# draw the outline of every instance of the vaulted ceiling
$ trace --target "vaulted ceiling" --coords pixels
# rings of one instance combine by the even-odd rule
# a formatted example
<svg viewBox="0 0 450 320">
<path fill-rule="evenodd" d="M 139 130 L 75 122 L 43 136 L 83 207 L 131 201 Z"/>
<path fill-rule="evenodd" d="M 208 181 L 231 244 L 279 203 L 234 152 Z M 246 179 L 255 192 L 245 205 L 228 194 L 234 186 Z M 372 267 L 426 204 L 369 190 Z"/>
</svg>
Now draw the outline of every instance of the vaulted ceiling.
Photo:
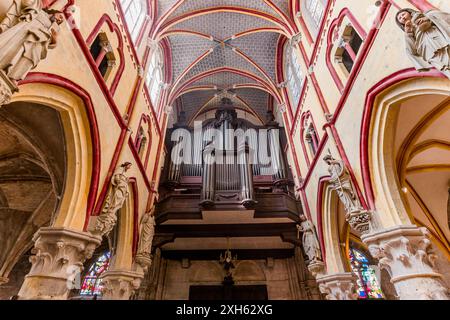
<svg viewBox="0 0 450 320">
<path fill-rule="evenodd" d="M 288 0 L 159 0 L 156 5 L 157 19 L 153 38 L 159 40 L 166 39 L 171 49 L 172 61 L 172 83 L 170 97 L 178 112 L 185 111 L 188 121 L 207 111 L 218 107 L 222 97 L 231 98 L 235 106 L 264 121 L 267 109 L 272 109 L 273 101 L 277 101 L 280 93 L 277 87 L 276 71 L 277 47 L 281 36 L 291 37 L 295 32 L 291 26 L 293 20 Z"/>
</svg>

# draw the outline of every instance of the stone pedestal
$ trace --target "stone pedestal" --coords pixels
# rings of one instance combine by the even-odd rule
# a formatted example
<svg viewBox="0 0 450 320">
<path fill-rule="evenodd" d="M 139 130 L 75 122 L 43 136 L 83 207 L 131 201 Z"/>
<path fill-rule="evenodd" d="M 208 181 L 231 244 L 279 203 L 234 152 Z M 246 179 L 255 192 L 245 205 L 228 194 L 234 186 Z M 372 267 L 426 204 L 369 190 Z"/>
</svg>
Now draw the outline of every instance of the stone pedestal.
<svg viewBox="0 0 450 320">
<path fill-rule="evenodd" d="M 323 276 L 326 270 L 324 262 L 318 261 L 313 261 L 308 265 L 308 269 L 314 277 L 315 278 L 322 276 Z"/>
<path fill-rule="evenodd" d="M 129 300 L 133 293 L 139 288 L 144 277 L 144 272 L 138 272 L 122 270 L 111 270 L 104 273 L 101 277 L 104 285 L 103 300 Z"/>
<path fill-rule="evenodd" d="M 356 292 L 355 277 L 352 273 L 341 273 L 337 274 L 322 276 L 317 278 L 317 282 L 321 291 L 326 297 L 327 300 L 356 300 L 358 296 Z"/>
<path fill-rule="evenodd" d="M 432 244 L 428 237 L 429 231 L 425 228 L 421 228 L 413 225 L 411 226 L 399 226 L 389 229 L 378 231 L 362 237 L 362 239 L 369 247 L 371 255 L 379 260 L 380 267 L 386 269 L 391 276 L 391 281 L 394 285 L 398 295 L 401 300 L 448 300 L 448 288 L 446 288 L 442 280 L 442 276 L 435 268 L 435 261 L 436 257 L 431 250 Z"/>
<path fill-rule="evenodd" d="M 4 71 L 0 70 L 0 107 L 3 105 L 9 104 L 11 100 L 12 94 L 18 91 L 18 89 L 17 85 L 8 78 L 4 72 Z"/>
<path fill-rule="evenodd" d="M 101 242 L 101 238 L 94 236 L 89 233 L 60 228 L 41 228 L 35 235 L 33 239 L 36 247 L 32 250 L 35 255 L 30 258 L 32 265 L 31 271 L 26 277 L 19 294 L 19 298 L 24 300 L 49 299 L 67 299 L 69 292 L 73 287 L 73 282 L 78 274 L 82 271 L 85 260 L 91 258 L 95 249 Z"/>
</svg>

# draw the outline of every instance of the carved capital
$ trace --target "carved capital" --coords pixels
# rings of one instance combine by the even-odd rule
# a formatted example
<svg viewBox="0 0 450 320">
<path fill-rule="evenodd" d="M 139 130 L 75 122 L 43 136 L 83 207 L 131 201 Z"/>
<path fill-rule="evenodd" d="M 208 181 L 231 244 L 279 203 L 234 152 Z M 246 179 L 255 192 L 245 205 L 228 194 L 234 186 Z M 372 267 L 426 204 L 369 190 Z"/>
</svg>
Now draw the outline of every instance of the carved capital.
<svg viewBox="0 0 450 320">
<path fill-rule="evenodd" d="M 0 70 L 0 107 L 4 105 L 9 104 L 11 101 L 12 94 L 18 91 L 18 89 L 17 85 L 8 78 L 4 72 L 4 71 Z"/>
<path fill-rule="evenodd" d="M 19 295 L 21 299 L 65 299 L 75 278 L 83 270 L 83 264 L 86 260 L 91 258 L 96 248 L 101 242 L 101 238 L 85 232 L 81 232 L 62 228 L 41 228 L 35 235 L 33 239 L 35 243 L 33 251 L 34 255 L 29 259 L 33 266 L 26 278 Z"/>
<path fill-rule="evenodd" d="M 339 273 L 341 274 L 326 275 L 317 279 L 317 282 L 322 293 L 326 295 L 327 300 L 355 300 L 358 298 L 358 294 L 356 292 L 355 280 L 355 276 L 351 273 Z"/>
<path fill-rule="evenodd" d="M 400 299 L 407 299 L 434 300 L 439 299 L 444 300 L 448 300 L 448 290 L 442 280 L 442 276 L 435 267 L 435 261 L 437 257 L 433 252 L 428 230 L 412 225 L 407 226 L 400 226 L 375 232 L 362 237 L 364 242 L 368 245 L 371 255 L 379 260 L 380 267 L 386 269 L 391 276 L 391 281 L 395 286 Z"/>
<path fill-rule="evenodd" d="M 128 300 L 134 292 L 140 287 L 144 274 L 140 272 L 136 272 L 123 270 L 112 270 L 104 273 L 101 277 L 104 285 L 103 298 L 105 300 Z"/>
</svg>

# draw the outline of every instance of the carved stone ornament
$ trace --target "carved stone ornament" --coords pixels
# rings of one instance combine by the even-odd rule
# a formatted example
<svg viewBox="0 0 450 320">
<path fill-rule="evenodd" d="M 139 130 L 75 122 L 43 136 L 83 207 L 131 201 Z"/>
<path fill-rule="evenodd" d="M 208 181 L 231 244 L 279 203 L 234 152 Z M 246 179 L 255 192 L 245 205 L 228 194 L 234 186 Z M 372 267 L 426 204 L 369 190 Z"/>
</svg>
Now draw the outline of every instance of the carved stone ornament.
<svg viewBox="0 0 450 320">
<path fill-rule="evenodd" d="M 5 17 L 0 23 L 0 68 L 12 82 L 17 82 L 24 79 L 30 71 L 36 68 L 42 60 L 46 59 L 49 50 L 55 48 L 57 44 L 57 38 L 60 28 L 59 26 L 64 22 L 64 15 L 60 12 L 54 12 L 50 13 L 42 8 L 42 0 L 16 0 L 11 5 L 6 13 Z M 4 87 L 1 91 L 6 91 Z"/>
<path fill-rule="evenodd" d="M 113 230 L 117 222 L 117 211 L 121 209 L 129 195 L 129 178 L 125 175 L 131 166 L 132 163 L 126 162 L 118 168 L 112 178 L 110 190 L 109 190 L 101 215 L 95 219 L 95 226 L 92 232 L 97 235 L 106 236 Z"/>
<path fill-rule="evenodd" d="M 140 235 L 138 248 L 135 260 L 144 270 L 147 270 L 151 265 L 152 260 L 151 255 L 153 239 L 155 234 L 155 224 L 154 209 L 150 212 L 145 214 L 142 219 L 141 224 L 141 231 Z"/>
<path fill-rule="evenodd" d="M 372 213 L 363 208 L 356 192 L 348 170 L 343 161 L 337 160 L 330 154 L 325 156 L 324 161 L 329 165 L 328 169 L 330 176 L 330 183 L 332 188 L 336 192 L 346 211 L 346 219 L 352 228 L 361 234 L 365 234 L 370 232 L 370 225 L 372 218 Z"/>
<path fill-rule="evenodd" d="M 358 294 L 356 293 L 355 276 L 351 273 L 341 273 L 339 274 L 328 275 L 321 277 L 317 278 L 317 282 L 319 286 L 321 292 L 326 295 L 326 300 L 355 300 L 358 298 Z"/>
<path fill-rule="evenodd" d="M 4 72 L 4 71 L 0 70 L 0 107 L 9 104 L 11 101 L 12 94 L 18 91 L 18 89 L 17 85 L 8 78 Z"/>
<path fill-rule="evenodd" d="M 73 282 L 83 269 L 83 264 L 86 260 L 91 258 L 96 248 L 101 242 L 101 238 L 85 232 L 80 232 L 62 228 L 41 228 L 35 235 L 33 239 L 35 244 L 33 251 L 34 255 L 30 259 L 32 266 L 19 293 L 20 299 L 66 299 Z"/>
<path fill-rule="evenodd" d="M 102 283 L 104 285 L 103 292 L 103 300 L 128 300 L 136 290 L 138 290 L 144 277 L 144 273 L 131 271 L 117 270 L 110 270 L 112 271 L 107 271 L 101 275 Z"/>
<path fill-rule="evenodd" d="M 449 300 L 449 291 L 443 281 L 443 276 L 436 268 L 435 262 L 437 258 L 432 249 L 432 244 L 429 238 L 429 232 L 426 228 L 422 228 L 412 225 L 410 226 L 399 226 L 392 228 L 379 231 L 362 237 L 362 240 L 368 245 L 371 255 L 379 260 L 380 267 L 387 270 L 391 277 L 391 281 L 395 286 L 397 293 L 401 300 Z"/>
</svg>

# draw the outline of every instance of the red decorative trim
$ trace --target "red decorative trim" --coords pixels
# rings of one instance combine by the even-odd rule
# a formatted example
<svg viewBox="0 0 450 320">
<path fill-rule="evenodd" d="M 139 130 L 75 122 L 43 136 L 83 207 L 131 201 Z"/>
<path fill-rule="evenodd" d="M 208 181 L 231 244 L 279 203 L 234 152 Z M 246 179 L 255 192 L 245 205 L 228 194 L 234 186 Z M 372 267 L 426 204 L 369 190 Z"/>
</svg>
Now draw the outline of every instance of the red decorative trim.
<svg viewBox="0 0 450 320">
<path fill-rule="evenodd" d="M 139 237 L 139 195 L 137 182 L 136 178 L 132 177 L 128 179 L 131 186 L 131 190 L 133 195 L 133 235 L 132 250 L 132 254 L 133 258 L 136 255 L 138 247 Z"/>
<path fill-rule="evenodd" d="M 118 108 L 110 91 L 105 82 L 103 77 L 97 67 L 95 61 L 92 56 L 88 47 L 79 29 L 73 28 L 72 31 L 91 69 L 93 74 L 107 101 L 119 125 L 123 129 L 128 128 Z M 73 18 L 70 12 L 66 11 L 65 14 L 67 19 L 73 19 Z"/>
<path fill-rule="evenodd" d="M 100 141 L 98 125 L 94 107 L 90 96 L 88 92 L 78 85 L 69 80 L 54 74 L 40 73 L 30 73 L 25 80 L 21 81 L 20 85 L 35 83 L 40 83 L 58 86 L 67 90 L 73 93 L 81 98 L 84 104 L 86 113 L 89 120 L 89 125 L 91 133 L 92 153 L 92 171 L 91 175 L 92 177 L 87 202 L 87 207 L 85 225 L 86 228 L 91 214 L 92 214 L 98 190 L 101 158 L 100 150 Z"/>
<path fill-rule="evenodd" d="M 131 137 L 131 135 L 129 138 L 128 145 L 131 151 L 139 169 L 143 179 L 149 191 L 150 191 L 151 187 L 151 185 L 150 181 L 149 181 L 144 167 L 141 159 Z"/>
<path fill-rule="evenodd" d="M 360 157 L 362 176 L 364 184 L 364 188 L 369 207 L 371 210 L 375 210 L 375 198 L 373 190 L 369 158 L 369 140 L 373 107 L 375 100 L 379 94 L 391 87 L 403 81 L 415 79 L 434 77 L 439 78 L 446 78 L 439 71 L 435 70 L 427 72 L 419 72 L 412 68 L 409 69 L 401 70 L 385 78 L 380 81 L 368 91 L 365 102 L 361 128 Z"/>
<path fill-rule="evenodd" d="M 119 28 L 112 20 L 107 14 L 104 14 L 96 25 L 91 33 L 88 37 L 86 41 L 86 45 L 90 48 L 92 44 L 98 35 L 103 25 L 106 24 L 108 25 L 110 32 L 116 33 L 117 38 L 119 45 L 117 49 L 119 54 L 120 62 L 119 67 L 116 73 L 116 75 L 111 85 L 110 90 L 111 94 L 114 95 L 117 89 L 120 80 L 123 74 L 125 67 L 124 55 L 123 50 L 123 40 L 122 35 Z"/>
<path fill-rule="evenodd" d="M 428 2 L 429 1 L 423 0 L 408 0 L 408 1 L 421 11 L 424 12 L 435 9 L 437 8 L 435 7 Z"/>
<path fill-rule="evenodd" d="M 323 260 L 326 265 L 326 249 L 324 237 L 323 218 L 324 213 L 323 210 L 323 203 L 324 189 L 326 185 L 330 179 L 330 177 L 321 177 L 319 180 L 318 188 L 317 207 L 317 220 L 319 239 L 322 249 Z"/>
</svg>

